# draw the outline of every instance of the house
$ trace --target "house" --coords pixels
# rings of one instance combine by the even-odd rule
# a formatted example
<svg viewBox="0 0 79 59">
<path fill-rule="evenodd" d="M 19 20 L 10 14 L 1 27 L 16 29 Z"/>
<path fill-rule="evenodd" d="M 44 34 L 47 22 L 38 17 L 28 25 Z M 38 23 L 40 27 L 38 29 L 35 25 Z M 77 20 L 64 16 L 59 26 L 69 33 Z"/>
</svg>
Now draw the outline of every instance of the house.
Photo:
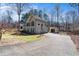
<svg viewBox="0 0 79 59">
<path fill-rule="evenodd" d="M 20 31 L 25 31 L 27 33 L 33 34 L 46 33 L 49 31 L 49 27 L 47 22 L 46 21 L 41 19 L 40 17 L 35 15 L 33 15 L 29 16 L 29 17 L 25 23 L 21 23 L 20 26 Z"/>
</svg>

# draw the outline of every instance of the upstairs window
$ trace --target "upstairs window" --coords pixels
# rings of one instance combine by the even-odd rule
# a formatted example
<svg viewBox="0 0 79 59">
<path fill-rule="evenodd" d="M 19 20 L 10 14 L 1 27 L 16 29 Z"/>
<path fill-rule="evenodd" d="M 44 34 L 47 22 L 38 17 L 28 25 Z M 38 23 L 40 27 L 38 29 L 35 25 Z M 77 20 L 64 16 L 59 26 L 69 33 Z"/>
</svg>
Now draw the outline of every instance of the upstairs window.
<svg viewBox="0 0 79 59">
<path fill-rule="evenodd" d="M 23 29 L 22 25 L 21 28 L 22 29 Z"/>
<path fill-rule="evenodd" d="M 32 21 L 31 24 L 31 26 L 34 26 L 34 21 Z"/>
<path fill-rule="evenodd" d="M 43 24 L 40 25 L 43 26 Z"/>
<path fill-rule="evenodd" d="M 38 25 L 40 25 L 39 23 Z"/>
<path fill-rule="evenodd" d="M 30 23 L 27 23 L 27 26 L 30 26 Z"/>
</svg>

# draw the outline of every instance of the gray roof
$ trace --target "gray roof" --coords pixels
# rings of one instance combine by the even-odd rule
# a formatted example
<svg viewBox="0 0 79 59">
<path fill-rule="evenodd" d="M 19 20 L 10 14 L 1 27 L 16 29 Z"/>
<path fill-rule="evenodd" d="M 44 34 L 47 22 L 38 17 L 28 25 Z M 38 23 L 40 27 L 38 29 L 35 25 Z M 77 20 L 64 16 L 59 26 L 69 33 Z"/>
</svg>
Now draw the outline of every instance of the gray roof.
<svg viewBox="0 0 79 59">
<path fill-rule="evenodd" d="M 29 22 L 33 17 L 34 19 L 34 20 L 43 22 L 47 23 L 45 20 L 36 15 L 33 15 L 29 16 L 29 17 L 26 22 Z"/>
</svg>

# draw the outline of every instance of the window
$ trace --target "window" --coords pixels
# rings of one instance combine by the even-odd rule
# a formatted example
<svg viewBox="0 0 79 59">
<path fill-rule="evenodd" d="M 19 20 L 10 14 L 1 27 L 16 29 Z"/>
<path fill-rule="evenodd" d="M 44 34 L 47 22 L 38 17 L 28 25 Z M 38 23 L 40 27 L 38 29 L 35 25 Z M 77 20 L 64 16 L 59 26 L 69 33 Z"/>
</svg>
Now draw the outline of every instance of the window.
<svg viewBox="0 0 79 59">
<path fill-rule="evenodd" d="M 21 28 L 22 29 L 23 29 L 22 25 Z"/>
<path fill-rule="evenodd" d="M 34 33 L 34 28 L 31 28 L 31 33 Z"/>
<path fill-rule="evenodd" d="M 40 25 L 39 23 L 38 25 Z"/>
<path fill-rule="evenodd" d="M 30 23 L 27 23 L 27 26 L 30 26 Z"/>
<path fill-rule="evenodd" d="M 43 24 L 41 24 L 41 31 L 43 28 Z"/>
<path fill-rule="evenodd" d="M 32 30 L 34 34 L 34 27 Z"/>
<path fill-rule="evenodd" d="M 32 21 L 31 24 L 31 26 L 34 26 L 34 21 Z"/>
<path fill-rule="evenodd" d="M 43 24 L 40 25 L 43 26 Z"/>
</svg>

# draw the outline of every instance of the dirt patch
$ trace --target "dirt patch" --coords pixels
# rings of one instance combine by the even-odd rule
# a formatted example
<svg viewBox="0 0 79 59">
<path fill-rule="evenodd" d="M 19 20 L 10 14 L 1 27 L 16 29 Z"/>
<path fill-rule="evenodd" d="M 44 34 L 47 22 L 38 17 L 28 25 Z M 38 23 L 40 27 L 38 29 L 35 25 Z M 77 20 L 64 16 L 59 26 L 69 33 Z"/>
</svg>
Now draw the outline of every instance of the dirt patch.
<svg viewBox="0 0 79 59">
<path fill-rule="evenodd" d="M 77 41 L 79 37 L 79 36 L 74 34 L 75 33 L 69 32 L 67 32 L 68 36 L 69 34 L 71 38 L 75 45 L 76 43 L 77 45 Z"/>
<path fill-rule="evenodd" d="M 26 43 L 24 41 L 18 40 L 3 40 L 1 41 L 0 42 L 0 46 L 4 46 L 13 45 L 21 43 Z"/>
<path fill-rule="evenodd" d="M 77 35 L 70 35 L 72 40 L 74 43 L 75 44 L 79 44 L 77 41 L 79 40 L 79 36 Z"/>
<path fill-rule="evenodd" d="M 72 40 L 76 46 L 78 53 L 79 51 L 79 35 L 70 35 Z"/>
</svg>

